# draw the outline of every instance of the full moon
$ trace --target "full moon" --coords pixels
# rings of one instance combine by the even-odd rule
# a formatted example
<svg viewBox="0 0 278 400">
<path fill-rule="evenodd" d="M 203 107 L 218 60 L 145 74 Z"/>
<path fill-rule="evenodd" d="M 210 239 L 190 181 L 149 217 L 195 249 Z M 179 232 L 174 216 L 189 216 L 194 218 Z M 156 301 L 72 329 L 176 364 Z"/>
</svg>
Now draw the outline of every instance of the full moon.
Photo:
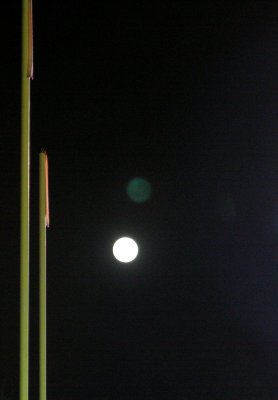
<svg viewBox="0 0 278 400">
<path fill-rule="evenodd" d="M 133 261 L 137 256 L 138 254 L 138 246 L 136 242 L 132 239 L 128 237 L 122 237 L 115 242 L 113 246 L 113 253 L 116 259 L 121 262 L 126 263 Z"/>
</svg>

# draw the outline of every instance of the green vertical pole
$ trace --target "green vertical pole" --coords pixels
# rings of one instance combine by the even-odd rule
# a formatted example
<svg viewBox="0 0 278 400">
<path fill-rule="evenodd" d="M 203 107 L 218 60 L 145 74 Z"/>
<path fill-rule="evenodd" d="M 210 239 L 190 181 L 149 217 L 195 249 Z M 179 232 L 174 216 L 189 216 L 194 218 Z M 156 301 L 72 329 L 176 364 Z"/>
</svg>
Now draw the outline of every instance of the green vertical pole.
<svg viewBox="0 0 278 400">
<path fill-rule="evenodd" d="M 22 52 L 21 91 L 21 190 L 20 199 L 21 203 L 20 210 L 20 311 L 20 351 L 19 374 L 19 394 L 20 400 L 28 400 L 29 339 L 29 196 L 30 144 L 30 85 L 31 71 L 30 67 L 31 53 L 31 40 L 30 36 L 31 16 L 31 11 L 30 0 L 22 0 Z"/>
<path fill-rule="evenodd" d="M 48 207 L 48 169 L 47 156 L 45 152 L 41 152 L 39 158 L 39 400 L 46 400 L 46 386 L 47 366 L 46 345 L 47 341 L 46 334 L 46 228 L 49 224 Z"/>
</svg>

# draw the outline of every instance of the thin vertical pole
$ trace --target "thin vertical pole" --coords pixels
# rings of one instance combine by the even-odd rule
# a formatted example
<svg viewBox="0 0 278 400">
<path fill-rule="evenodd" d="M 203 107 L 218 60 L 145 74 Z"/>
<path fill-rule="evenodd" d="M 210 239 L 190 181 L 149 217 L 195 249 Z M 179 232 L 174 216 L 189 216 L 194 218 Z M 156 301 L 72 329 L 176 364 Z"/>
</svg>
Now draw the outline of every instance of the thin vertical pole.
<svg viewBox="0 0 278 400">
<path fill-rule="evenodd" d="M 29 198 L 30 154 L 30 84 L 32 59 L 31 54 L 32 41 L 31 36 L 32 17 L 31 14 L 31 0 L 22 0 L 22 42 L 21 85 L 21 185 L 20 200 L 21 204 L 20 209 L 20 311 L 20 351 L 19 374 L 19 394 L 20 400 L 28 400 L 29 350 Z"/>
<path fill-rule="evenodd" d="M 46 319 L 46 258 L 46 226 L 49 226 L 48 205 L 48 164 L 46 152 L 41 152 L 39 158 L 39 400 L 46 400 L 46 387 L 47 365 L 46 345 L 47 347 L 46 327 L 47 322 Z"/>
</svg>

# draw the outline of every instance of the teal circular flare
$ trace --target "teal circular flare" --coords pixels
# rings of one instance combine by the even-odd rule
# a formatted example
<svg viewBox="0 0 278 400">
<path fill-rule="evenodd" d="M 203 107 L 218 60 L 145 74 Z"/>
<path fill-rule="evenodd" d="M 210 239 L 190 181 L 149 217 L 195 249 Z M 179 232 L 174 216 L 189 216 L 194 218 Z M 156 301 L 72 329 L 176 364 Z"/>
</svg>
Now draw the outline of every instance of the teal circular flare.
<svg viewBox="0 0 278 400">
<path fill-rule="evenodd" d="M 129 181 L 128 185 L 127 186 L 127 194 L 129 198 L 133 201 L 138 203 L 142 203 L 146 201 L 150 198 L 151 194 L 151 185 L 146 179 L 138 177 L 136 177 Z"/>
</svg>

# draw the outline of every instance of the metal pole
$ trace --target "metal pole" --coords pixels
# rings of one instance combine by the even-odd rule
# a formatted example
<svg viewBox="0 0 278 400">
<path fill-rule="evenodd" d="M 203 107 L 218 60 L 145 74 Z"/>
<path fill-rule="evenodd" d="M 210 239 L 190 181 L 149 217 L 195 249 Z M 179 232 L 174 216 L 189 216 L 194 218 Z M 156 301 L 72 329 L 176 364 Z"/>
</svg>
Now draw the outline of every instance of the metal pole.
<svg viewBox="0 0 278 400">
<path fill-rule="evenodd" d="M 30 142 L 30 80 L 32 73 L 32 27 L 31 0 L 22 0 L 22 49 L 21 94 L 21 190 L 20 199 L 21 203 L 20 210 L 20 301 L 20 351 L 19 374 L 19 394 L 20 400 L 28 400 L 29 348 L 29 198 Z"/>
<path fill-rule="evenodd" d="M 47 156 L 45 152 L 41 152 L 39 158 L 39 400 L 46 400 L 46 387 L 47 365 L 47 361 L 46 348 L 47 344 L 46 329 L 46 295 L 46 231 L 46 227 L 49 226 L 48 199 L 48 167 Z"/>
</svg>

